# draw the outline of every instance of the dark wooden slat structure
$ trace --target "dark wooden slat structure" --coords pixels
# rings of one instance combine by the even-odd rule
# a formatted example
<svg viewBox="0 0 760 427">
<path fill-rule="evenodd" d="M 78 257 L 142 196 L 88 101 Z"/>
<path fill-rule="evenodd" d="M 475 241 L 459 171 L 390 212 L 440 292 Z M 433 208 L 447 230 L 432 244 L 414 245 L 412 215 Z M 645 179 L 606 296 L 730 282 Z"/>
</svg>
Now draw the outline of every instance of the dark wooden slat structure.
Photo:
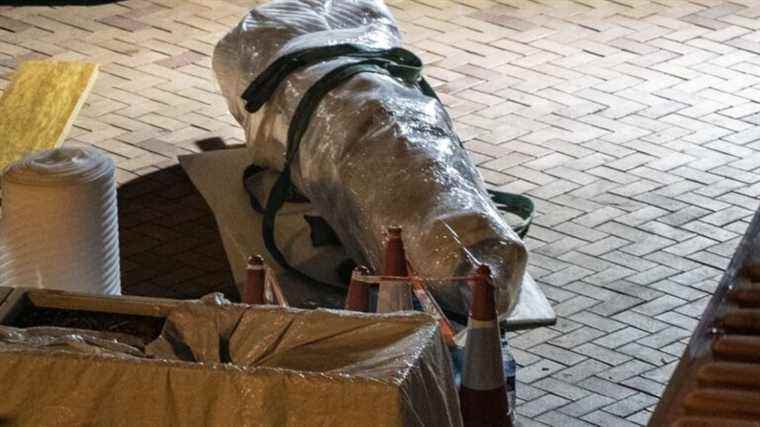
<svg viewBox="0 0 760 427">
<path fill-rule="evenodd" d="M 706 309 L 649 423 L 650 427 L 679 426 L 760 427 L 760 210 L 758 210 L 739 245 L 724 275 Z"/>
</svg>

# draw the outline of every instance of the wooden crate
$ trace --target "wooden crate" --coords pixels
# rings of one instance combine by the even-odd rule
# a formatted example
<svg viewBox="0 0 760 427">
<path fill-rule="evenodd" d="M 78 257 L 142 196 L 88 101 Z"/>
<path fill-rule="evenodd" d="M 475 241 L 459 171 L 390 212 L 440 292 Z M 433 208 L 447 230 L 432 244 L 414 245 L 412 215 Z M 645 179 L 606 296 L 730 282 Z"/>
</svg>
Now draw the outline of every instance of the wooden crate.
<svg viewBox="0 0 760 427">
<path fill-rule="evenodd" d="M 183 300 L 127 296 L 93 295 L 56 290 L 23 288 L 0 287 L 0 325 L 11 326 L 50 326 L 73 327 L 70 323 L 57 325 L 54 319 L 63 317 L 72 319 L 83 318 L 90 318 L 90 323 L 97 323 L 97 319 L 107 319 L 109 327 L 120 321 L 124 323 L 139 321 L 149 324 L 155 336 L 145 338 L 156 338 L 169 311 Z M 49 323 L 38 319 L 28 320 L 42 313 L 55 314 Z M 106 331 L 111 329 L 100 329 L 96 326 L 86 325 L 78 328 Z"/>
</svg>

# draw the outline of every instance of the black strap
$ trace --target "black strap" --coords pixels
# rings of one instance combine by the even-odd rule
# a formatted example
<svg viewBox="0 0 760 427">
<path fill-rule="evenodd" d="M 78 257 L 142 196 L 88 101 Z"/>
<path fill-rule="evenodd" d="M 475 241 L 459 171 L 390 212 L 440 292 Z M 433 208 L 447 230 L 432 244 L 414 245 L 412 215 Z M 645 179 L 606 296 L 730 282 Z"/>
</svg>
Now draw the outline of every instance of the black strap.
<svg viewBox="0 0 760 427">
<path fill-rule="evenodd" d="M 316 47 L 293 52 L 279 58 L 267 67 L 248 87 L 241 96 L 246 102 L 245 109 L 252 113 L 259 110 L 273 95 L 281 83 L 292 73 L 301 68 L 341 57 L 347 57 L 371 59 L 382 59 L 392 71 L 391 75 L 402 78 L 406 80 L 413 79 L 417 81 L 424 94 L 438 99 L 433 89 L 421 76 L 422 63 L 418 57 L 408 50 L 402 48 L 382 49 L 374 49 L 364 46 L 352 44 L 340 44 L 336 45 Z"/>
<path fill-rule="evenodd" d="M 523 219 L 523 223 L 512 226 L 513 231 L 517 233 L 520 238 L 524 239 L 528 232 L 529 228 L 533 221 L 534 205 L 531 199 L 523 195 L 497 191 L 488 189 L 492 200 L 498 209 L 502 211 L 514 214 Z"/>
<path fill-rule="evenodd" d="M 243 176 L 243 186 L 248 194 L 250 203 L 252 207 L 257 213 L 264 214 L 265 210 L 254 193 L 248 190 L 246 183 L 249 178 L 257 174 L 266 170 L 265 168 L 254 164 L 250 164 L 244 171 Z"/>
<path fill-rule="evenodd" d="M 291 53 L 277 59 L 260 75 L 251 83 L 242 96 L 246 103 L 246 110 L 253 113 L 259 110 L 272 96 L 282 82 L 293 72 L 303 67 L 328 60 L 347 56 L 361 59 L 356 62 L 340 65 L 323 76 L 310 88 L 299 102 L 288 129 L 286 159 L 283 169 L 271 190 L 264 211 L 262 230 L 265 246 L 275 260 L 284 268 L 303 279 L 320 282 L 293 268 L 277 246 L 274 233 L 277 212 L 296 192 L 291 180 L 291 166 L 298 152 L 301 140 L 307 129 L 312 116 L 322 99 L 326 94 L 358 73 L 369 72 L 382 74 L 401 79 L 407 83 L 418 87 L 423 94 L 438 99 L 434 91 L 421 75 L 422 63 L 413 53 L 403 48 L 384 49 L 373 49 L 351 44 L 341 44 L 330 46 L 311 48 Z M 495 196 L 498 208 L 518 214 L 526 221 L 517 232 L 524 237 L 532 219 L 532 203 L 527 197 L 505 193 L 499 193 Z M 252 196 L 252 205 L 257 211 L 262 208 L 257 200 Z M 257 170 L 249 168 L 246 172 L 246 178 Z M 517 209 L 509 208 L 511 202 L 516 202 Z"/>
<path fill-rule="evenodd" d="M 264 214 L 265 210 L 254 192 L 249 189 L 247 183 L 248 179 L 262 172 L 268 171 L 267 169 L 261 166 L 255 164 L 251 164 L 243 171 L 243 186 L 248 194 L 251 206 L 257 213 Z M 300 193 L 293 187 L 289 195 L 288 193 L 287 200 L 288 203 L 310 203 L 310 200 L 305 196 Z"/>
<path fill-rule="evenodd" d="M 282 266 L 302 278 L 313 280 L 292 267 L 276 245 L 274 234 L 276 214 L 285 202 L 293 187 L 290 170 L 299 148 L 301 140 L 307 129 L 312 116 L 325 94 L 326 94 L 358 73 L 369 72 L 409 78 L 414 77 L 403 69 L 404 73 L 396 75 L 399 70 L 394 64 L 384 58 L 373 58 L 354 63 L 345 64 L 332 70 L 319 80 L 309 89 L 301 100 L 293 116 L 288 132 L 286 159 L 283 169 L 272 189 L 268 198 L 263 221 L 263 236 L 266 248 L 277 262 Z M 412 84 L 417 81 L 407 81 Z"/>
</svg>

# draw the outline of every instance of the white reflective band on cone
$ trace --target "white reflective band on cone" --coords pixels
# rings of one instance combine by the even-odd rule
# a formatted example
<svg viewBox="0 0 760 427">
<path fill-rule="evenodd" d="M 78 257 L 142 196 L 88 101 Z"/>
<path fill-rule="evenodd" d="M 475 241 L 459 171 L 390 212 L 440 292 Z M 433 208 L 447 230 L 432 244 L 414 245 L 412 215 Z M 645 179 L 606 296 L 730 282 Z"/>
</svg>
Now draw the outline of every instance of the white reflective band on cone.
<svg viewBox="0 0 760 427">
<path fill-rule="evenodd" d="M 462 386 L 468 389 L 484 391 L 496 389 L 505 385 L 505 380 L 503 371 L 500 338 L 497 326 L 496 320 L 488 321 L 481 321 L 470 318 L 468 322 L 468 334 L 464 351 L 462 381 Z"/>
<path fill-rule="evenodd" d="M 250 271 L 258 271 L 265 270 L 267 266 L 263 265 L 253 265 L 249 264 L 246 268 Z"/>
</svg>

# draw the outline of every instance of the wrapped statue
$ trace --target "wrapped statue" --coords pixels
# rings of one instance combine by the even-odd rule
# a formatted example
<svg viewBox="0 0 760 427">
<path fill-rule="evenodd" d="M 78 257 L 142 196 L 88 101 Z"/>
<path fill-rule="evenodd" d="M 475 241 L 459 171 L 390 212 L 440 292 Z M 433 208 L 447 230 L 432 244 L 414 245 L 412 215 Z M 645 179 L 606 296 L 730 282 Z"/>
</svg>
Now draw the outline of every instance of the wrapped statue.
<svg viewBox="0 0 760 427">
<path fill-rule="evenodd" d="M 254 9 L 216 45 L 212 66 L 232 114 L 242 127 L 256 166 L 282 172 L 266 203 L 270 211 L 295 194 L 305 196 L 333 230 L 353 261 L 381 271 L 386 227 L 401 225 L 407 256 L 417 275 L 434 278 L 469 274 L 478 263 L 490 266 L 497 292 L 497 310 L 506 315 L 515 304 L 526 268 L 527 253 L 524 245 L 493 203 L 480 176 L 454 131 L 451 120 L 435 94 L 419 75 L 420 61 L 401 47 L 400 33 L 392 15 L 381 0 L 277 0 Z M 430 290 L 444 309 L 461 314 L 468 312 L 470 293 L 467 285 L 442 282 Z"/>
</svg>

